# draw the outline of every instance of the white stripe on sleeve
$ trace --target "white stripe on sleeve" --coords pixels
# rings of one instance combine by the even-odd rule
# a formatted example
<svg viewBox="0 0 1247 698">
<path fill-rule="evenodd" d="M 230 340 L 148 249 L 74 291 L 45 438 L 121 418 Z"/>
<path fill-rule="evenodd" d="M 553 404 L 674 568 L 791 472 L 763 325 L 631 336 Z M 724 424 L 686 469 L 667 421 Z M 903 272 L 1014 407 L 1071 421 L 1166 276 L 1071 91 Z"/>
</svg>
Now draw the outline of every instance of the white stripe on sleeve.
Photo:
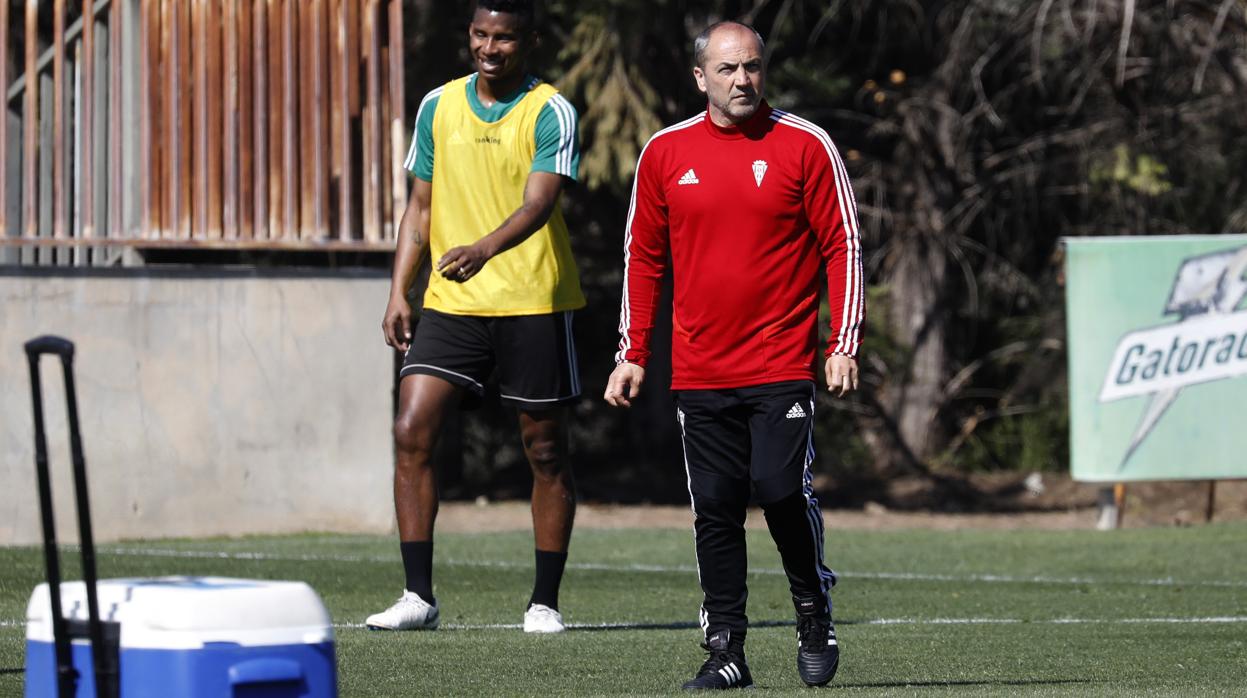
<svg viewBox="0 0 1247 698">
<path fill-rule="evenodd" d="M 861 321 L 864 310 L 864 281 L 862 277 L 861 248 L 855 198 L 845 166 L 838 152 L 827 133 L 815 124 L 780 110 L 774 110 L 771 118 L 779 123 L 789 126 L 813 135 L 826 150 L 836 179 L 837 197 L 845 229 L 846 247 L 844 304 L 839 332 L 833 352 L 851 354 L 860 342 Z"/>
<path fill-rule="evenodd" d="M 411 171 L 414 167 L 418 159 L 419 129 L 420 118 L 424 110 L 430 101 L 440 96 L 444 89 L 444 85 L 429 92 L 422 100 L 417 111 L 413 133 L 412 141 L 406 158 L 403 165 L 406 170 Z"/>
<path fill-rule="evenodd" d="M 618 351 L 615 356 L 616 363 L 623 362 L 631 346 L 631 339 L 629 335 L 630 323 L 629 271 L 631 254 L 630 250 L 632 239 L 632 225 L 635 213 L 637 189 L 641 162 L 647 149 L 659 137 L 667 133 L 692 126 L 705 118 L 705 111 L 695 116 L 661 130 L 654 134 L 645 145 L 638 157 L 625 228 L 623 287 L 622 291 L 619 330 L 621 337 Z"/>
<path fill-rule="evenodd" d="M 565 176 L 572 177 L 572 164 L 575 147 L 576 121 L 574 109 L 570 103 L 560 94 L 554 94 L 548 102 L 558 119 L 560 130 L 559 146 L 556 155 L 556 172 Z"/>
</svg>

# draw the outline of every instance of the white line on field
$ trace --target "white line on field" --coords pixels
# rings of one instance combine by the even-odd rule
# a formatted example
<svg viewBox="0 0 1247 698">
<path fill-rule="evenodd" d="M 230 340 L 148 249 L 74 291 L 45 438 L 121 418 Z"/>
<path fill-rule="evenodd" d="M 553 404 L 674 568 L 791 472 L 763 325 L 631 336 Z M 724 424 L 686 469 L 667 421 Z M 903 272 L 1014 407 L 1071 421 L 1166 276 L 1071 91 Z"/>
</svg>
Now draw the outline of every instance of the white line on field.
<svg viewBox="0 0 1247 698">
<path fill-rule="evenodd" d="M 1064 625 L 1169 624 L 1224 624 L 1247 623 L 1247 616 L 1181 617 L 1098 619 L 1072 618 L 1042 619 L 980 618 L 910 618 L 870 619 L 858 621 L 843 621 L 842 625 L 992 625 L 1023 624 L 1040 625 L 1045 624 Z M 657 626 L 674 629 L 697 628 L 696 624 L 691 621 L 687 623 L 673 623 L 667 624 L 618 622 L 600 623 L 570 623 L 566 626 L 571 630 L 653 629 Z M 441 624 L 441 629 L 462 630 L 520 629 L 522 624 Z M 359 623 L 338 623 L 333 628 L 347 630 L 364 629 L 366 625 Z M 776 626 L 793 625 L 790 621 L 755 624 Z"/>
<path fill-rule="evenodd" d="M 913 618 L 872 619 L 857 621 L 841 621 L 842 625 L 1002 625 L 1006 624 L 1103 625 L 1130 624 L 1228 624 L 1247 623 L 1247 616 L 1215 616 L 1211 617 L 1176 617 L 1097 619 L 1077 618 L 1035 619 L 987 618 L 933 618 L 929 619 Z M 693 622 L 664 624 L 646 623 L 609 622 L 605 623 L 568 623 L 568 629 L 595 630 L 653 629 L 658 626 L 676 629 L 697 627 Z M 442 629 L 461 630 L 520 629 L 522 624 L 441 624 Z M 365 629 L 365 625 L 361 623 L 337 623 L 332 626 L 339 630 Z M 0 620 L 0 628 L 25 627 L 26 621 Z M 755 625 L 792 625 L 787 621 L 770 623 L 755 623 Z"/>
<path fill-rule="evenodd" d="M 1164 578 L 1129 580 L 1114 580 L 1083 577 L 1020 576 L 988 574 L 974 574 L 960 575 L 916 573 L 847 571 L 838 573 L 839 577 L 848 578 L 907 581 L 973 582 L 998 583 L 1077 585 L 1112 585 L 1189 587 L 1247 588 L 1247 581 L 1199 580 L 1195 581 Z M 252 551 L 190 551 L 154 548 L 118 547 L 105 547 L 98 552 L 106 555 L 261 561 L 310 562 L 399 563 L 398 556 L 318 555 L 314 554 L 297 555 L 275 554 Z M 616 572 L 695 573 L 697 569 L 691 565 L 675 565 L 671 566 L 638 564 L 570 563 L 565 566 L 569 569 Z M 532 569 L 531 563 L 518 563 L 502 561 L 438 559 L 438 565 L 511 569 Z M 784 575 L 783 569 L 774 568 L 752 568 L 749 573 L 763 575 Z"/>
<path fill-rule="evenodd" d="M 990 624 L 1055 624 L 1059 625 L 1072 624 L 1224 624 L 1247 623 L 1247 616 L 1215 616 L 1213 617 L 1195 617 L 1117 618 L 1099 619 L 1077 618 L 1036 619 L 950 618 L 918 619 L 903 618 L 895 619 L 875 619 L 851 623 L 869 625 L 967 625 Z"/>
<path fill-rule="evenodd" d="M 1201 580 L 1197 581 L 1162 578 L 1130 580 L 1112 580 L 1086 577 L 1015 576 L 1011 575 L 979 574 L 958 575 L 914 573 L 866 572 L 847 572 L 838 574 L 845 577 L 894 580 L 1006 583 L 1066 584 L 1075 585 L 1124 585 L 1197 587 L 1247 588 L 1247 581 Z M 775 572 L 782 574 L 782 569 Z"/>
</svg>

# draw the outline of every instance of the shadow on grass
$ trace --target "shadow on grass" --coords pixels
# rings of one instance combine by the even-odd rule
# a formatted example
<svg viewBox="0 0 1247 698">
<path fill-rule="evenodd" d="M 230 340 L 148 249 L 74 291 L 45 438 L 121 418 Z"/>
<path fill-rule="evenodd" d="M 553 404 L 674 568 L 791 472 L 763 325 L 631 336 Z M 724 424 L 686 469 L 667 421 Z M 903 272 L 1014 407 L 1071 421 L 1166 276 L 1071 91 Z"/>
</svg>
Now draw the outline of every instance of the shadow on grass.
<svg viewBox="0 0 1247 698">
<path fill-rule="evenodd" d="M 20 667 L 16 668 L 0 668 L 0 675 L 13 674 L 19 674 L 24 673 L 25 670 L 24 667 Z"/>
<path fill-rule="evenodd" d="M 1068 685 L 1095 684 L 1103 681 L 1084 679 L 1014 679 L 1012 680 L 950 680 L 878 682 L 849 682 L 843 683 L 833 682 L 833 687 L 846 688 L 915 688 L 938 687 L 1015 686 Z"/>
</svg>

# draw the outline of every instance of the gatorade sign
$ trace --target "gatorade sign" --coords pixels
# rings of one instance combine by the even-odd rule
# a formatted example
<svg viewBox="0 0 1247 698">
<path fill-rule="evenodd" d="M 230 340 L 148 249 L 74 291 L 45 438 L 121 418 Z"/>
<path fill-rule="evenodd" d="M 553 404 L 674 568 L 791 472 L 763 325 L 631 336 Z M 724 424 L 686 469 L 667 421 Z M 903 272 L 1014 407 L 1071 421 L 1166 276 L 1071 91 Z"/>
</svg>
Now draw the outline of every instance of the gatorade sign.
<svg viewBox="0 0 1247 698">
<path fill-rule="evenodd" d="M 1163 327 L 1131 333 L 1119 343 L 1099 397 L 1104 402 L 1182 388 L 1204 382 L 1233 377 L 1247 372 L 1247 311 L 1226 316 L 1213 316 L 1185 323 L 1178 327 Z"/>
<path fill-rule="evenodd" d="M 1237 424 L 1247 399 L 1247 239 L 1241 236 L 1066 239 L 1067 310 L 1069 353 L 1072 470 L 1075 478 L 1092 481 L 1247 477 L 1247 437 Z"/>
</svg>

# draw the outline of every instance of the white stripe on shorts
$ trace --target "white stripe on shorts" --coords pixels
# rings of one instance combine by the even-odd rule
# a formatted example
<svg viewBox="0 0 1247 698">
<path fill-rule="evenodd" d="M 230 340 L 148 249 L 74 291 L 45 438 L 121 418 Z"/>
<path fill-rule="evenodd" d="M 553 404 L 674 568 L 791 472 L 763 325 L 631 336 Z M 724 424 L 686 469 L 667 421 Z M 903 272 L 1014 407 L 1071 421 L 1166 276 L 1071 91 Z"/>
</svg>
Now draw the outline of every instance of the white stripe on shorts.
<svg viewBox="0 0 1247 698">
<path fill-rule="evenodd" d="M 458 377 L 464 380 L 468 381 L 478 389 L 483 391 L 483 385 L 466 375 L 447 369 L 427 364 L 409 364 L 401 369 L 399 377 L 416 373 L 409 369 L 418 368 L 422 368 L 429 369 Z"/>
</svg>

